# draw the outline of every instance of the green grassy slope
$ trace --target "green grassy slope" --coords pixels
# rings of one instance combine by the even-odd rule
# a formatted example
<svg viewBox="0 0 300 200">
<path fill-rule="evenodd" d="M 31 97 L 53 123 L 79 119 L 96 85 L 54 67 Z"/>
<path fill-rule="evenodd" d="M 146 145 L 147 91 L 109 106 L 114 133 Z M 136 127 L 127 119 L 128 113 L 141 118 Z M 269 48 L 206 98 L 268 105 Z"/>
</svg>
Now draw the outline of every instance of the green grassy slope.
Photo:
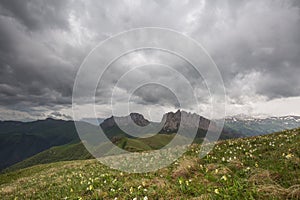
<svg viewBox="0 0 300 200">
<path fill-rule="evenodd" d="M 82 143 L 77 143 L 73 144 L 69 144 L 60 146 L 56 146 L 46 150 L 33 156 L 11 166 L 2 172 L 7 172 L 32 166 L 36 165 L 61 161 L 90 159 L 94 157 L 86 150 L 86 149 Z M 145 151 L 154 149 L 158 149 L 164 146 L 169 143 L 172 139 L 174 135 L 159 134 L 152 137 L 146 138 L 140 138 L 136 139 L 130 138 L 122 138 L 116 142 L 116 146 L 117 146 L 128 151 L 134 152 Z M 103 148 L 107 152 L 107 147 L 105 144 L 99 145 L 97 152 L 98 151 L 102 151 Z"/>
<path fill-rule="evenodd" d="M 82 143 L 78 143 L 74 144 L 69 144 L 60 146 L 50 147 L 52 148 L 46 150 L 20 162 L 2 171 L 5 172 L 12 171 L 40 164 L 51 163 L 60 161 L 77 160 L 91 159 L 93 157 L 86 149 Z"/>
<path fill-rule="evenodd" d="M 45 120 L 40 120 L 32 122 L 28 122 L 0 121 L 0 170 L 12 165 L 34 155 L 52 147 L 72 143 L 77 143 L 80 141 L 73 121 L 56 120 L 52 119 L 47 119 Z M 84 122 L 79 122 L 85 130 L 90 130 L 92 133 L 97 127 Z"/>
<path fill-rule="evenodd" d="M 72 121 L 57 120 L 49 118 L 44 120 L 39 120 L 31 122 L 4 121 L 0 121 L 0 171 L 15 164 L 50 148 L 54 146 L 76 143 L 80 142 L 74 122 Z M 144 143 L 145 141 L 137 140 L 131 140 L 133 137 L 124 133 L 121 129 L 115 126 L 105 131 L 105 135 L 112 140 L 116 138 L 127 136 L 129 139 L 130 137 L 128 145 L 132 144 L 129 151 L 137 151 L 148 150 L 154 148 L 159 148 L 165 145 L 168 138 L 167 136 L 162 136 L 165 138 L 158 138 L 161 136 L 153 137 L 152 141 L 156 141 L 154 146 Z M 81 125 L 76 127 L 80 129 L 82 142 L 83 140 L 95 143 L 97 145 L 103 141 L 103 136 L 99 136 L 99 127 L 83 122 L 76 122 Z M 239 136 L 225 131 L 220 138 L 231 138 Z M 206 131 L 199 129 L 197 137 L 197 140 L 201 140 L 205 135 Z M 189 133 L 188 129 L 184 132 Z M 33 164 L 38 164 L 34 162 Z"/>
<path fill-rule="evenodd" d="M 16 197 L 23 199 L 131 199 L 217 199 L 300 199 L 300 148 L 300 129 L 261 136 L 231 140 L 220 141 L 206 157 L 200 160 L 198 156 L 201 145 L 193 144 L 187 153 L 170 166 L 151 173 L 135 174 L 123 173 L 109 168 L 100 164 L 95 160 L 66 161 L 36 166 L 0 175 L 0 196 L 4 199 L 12 199 Z"/>
</svg>

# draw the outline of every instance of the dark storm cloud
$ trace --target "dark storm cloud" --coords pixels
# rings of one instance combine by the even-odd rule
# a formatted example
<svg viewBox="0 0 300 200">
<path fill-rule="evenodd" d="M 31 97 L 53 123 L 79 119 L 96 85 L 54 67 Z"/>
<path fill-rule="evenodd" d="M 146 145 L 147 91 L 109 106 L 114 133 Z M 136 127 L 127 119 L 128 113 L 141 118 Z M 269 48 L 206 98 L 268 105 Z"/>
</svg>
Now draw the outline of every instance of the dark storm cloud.
<svg viewBox="0 0 300 200">
<path fill-rule="evenodd" d="M 270 99 L 281 97 L 300 96 L 299 83 L 299 79 L 297 79 L 295 74 L 299 74 L 299 66 L 300 62 L 299 58 L 300 30 L 299 9 L 298 5 L 294 6 L 295 1 L 248 1 L 241 3 L 231 1 L 224 3 L 213 4 L 214 9 L 219 10 L 219 14 L 214 15 L 214 19 L 209 26 L 210 32 L 208 35 L 198 36 L 201 26 L 196 27 L 193 34 L 201 41 L 201 39 L 220 69 L 227 88 L 232 85 L 232 80 L 241 77 L 246 76 L 252 73 L 259 73 L 261 77 L 257 80 L 248 80 L 251 84 L 255 84 L 254 90 L 257 94 L 262 95 Z M 233 87 L 241 87 L 239 84 Z M 241 93 L 240 96 L 248 94 Z M 227 95 L 231 96 L 230 91 Z M 200 18 L 197 23 L 201 22 Z"/>
<path fill-rule="evenodd" d="M 6 16 L 11 17 L 16 19 L 26 26 L 28 29 L 33 30 L 57 28 L 64 29 L 68 28 L 68 1 L 54 0 L 49 1 L 45 0 L 30 0 L 26 1 L 14 0 L 2 0 L 0 4 L 1 4 L 1 13 Z"/>
<path fill-rule="evenodd" d="M 41 41 L 38 40 L 38 34 L 33 33 L 29 33 L 19 21 L 19 19 L 4 15 L 0 15 L 0 33 L 1 37 L 0 42 L 0 53 L 1 57 L 0 70 L 0 89 L 1 97 L 0 104 L 8 106 L 18 104 L 26 104 L 30 101 L 33 106 L 41 105 L 70 104 L 72 76 L 74 74 L 72 65 L 58 55 L 45 44 Z M 6 5 L 15 11 L 13 5 Z M 20 1 L 20 4 L 24 4 L 25 1 Z M 32 24 L 38 23 L 33 20 Z M 30 16 L 31 12 L 26 14 Z M 1 4 L 5 4 L 4 0 Z M 25 11 L 21 14 L 27 13 Z"/>
<path fill-rule="evenodd" d="M 136 100 L 137 102 L 138 103 L 143 104 L 146 102 L 148 104 L 153 104 L 173 106 L 176 108 L 180 108 L 180 104 L 175 94 L 167 88 L 160 85 L 153 84 L 143 85 L 145 86 L 138 88 L 133 95 L 140 98 Z"/>
<path fill-rule="evenodd" d="M 193 66 L 181 58 L 173 54 L 167 52 L 154 50 L 146 50 L 142 51 L 136 51 L 130 54 L 126 54 L 113 63 L 109 67 L 104 73 L 99 84 L 96 99 L 96 103 L 110 104 L 112 94 L 114 87 L 131 94 L 135 98 L 130 98 L 133 102 L 144 105 L 152 104 L 163 105 L 171 105 L 177 108 L 181 106 L 185 108 L 195 107 L 195 99 L 197 98 L 199 102 L 207 103 L 209 94 L 206 88 L 205 82 L 199 73 L 195 70 L 193 70 Z M 122 92 L 115 92 L 114 98 L 125 101 L 127 100 Z M 196 96 L 191 89 L 193 88 L 197 88 L 199 89 Z M 148 84 L 144 85 L 145 80 Z"/>
<path fill-rule="evenodd" d="M 300 20 L 299 1 L 295 0 L 279 1 L 281 0 L 227 1 L 216 0 L 212 1 L 148 1 L 63 1 L 29 0 L 25 1 L 11 0 L 2 0 L 0 5 L 0 105 L 4 108 L 37 114 L 35 107 L 43 107 L 55 110 L 62 106 L 71 106 L 71 101 L 73 84 L 76 72 L 83 59 L 94 46 L 104 39 L 121 31 L 139 27 L 154 26 L 170 28 L 186 34 L 197 40 L 207 49 L 219 68 L 224 80 L 229 101 L 241 105 L 257 101 L 261 98 L 272 99 L 282 97 L 300 96 L 300 80 L 298 76 L 300 72 Z M 129 64 L 139 64 L 138 59 L 145 59 L 136 55 L 126 60 L 122 59 L 107 73 L 105 84 L 106 89 L 98 91 L 99 96 L 98 103 L 107 103 L 111 89 L 123 73 L 130 69 Z M 189 79 L 192 85 L 201 85 L 197 92 L 202 102 L 208 102 L 207 93 L 204 82 L 191 70 L 187 64 L 171 56 L 167 57 L 157 54 L 155 61 L 169 63 L 182 74 Z M 136 103 L 146 105 L 154 103 L 164 105 L 168 101 L 177 106 L 172 95 L 156 88 L 148 88 L 134 93 Z M 174 76 L 159 70 L 160 74 L 155 74 L 155 71 L 137 71 L 132 75 L 134 78 L 143 77 L 150 79 L 165 79 L 174 85 L 178 92 L 185 90 L 179 82 L 174 81 Z M 123 92 L 132 87 L 132 83 L 128 82 L 118 88 Z M 187 97 L 186 104 L 192 102 Z M 169 44 L 175 41 L 165 41 Z M 24 111 L 24 107 L 29 109 Z"/>
</svg>

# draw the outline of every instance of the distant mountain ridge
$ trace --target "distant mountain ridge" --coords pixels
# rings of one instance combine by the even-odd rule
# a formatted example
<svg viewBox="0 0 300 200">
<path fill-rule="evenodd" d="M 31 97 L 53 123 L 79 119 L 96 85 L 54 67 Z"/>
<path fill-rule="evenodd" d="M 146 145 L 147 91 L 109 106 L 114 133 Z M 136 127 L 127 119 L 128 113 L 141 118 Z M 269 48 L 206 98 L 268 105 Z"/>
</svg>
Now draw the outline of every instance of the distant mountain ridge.
<svg viewBox="0 0 300 200">
<path fill-rule="evenodd" d="M 144 116 L 138 113 L 132 113 L 128 116 L 118 117 L 112 116 L 101 123 L 100 126 L 106 134 L 110 138 L 126 134 L 119 126 L 125 127 L 126 130 L 131 130 L 137 128 L 144 127 L 148 125 L 152 125 L 147 129 L 146 129 L 145 133 L 152 133 L 152 130 L 158 131 L 158 133 L 168 134 L 177 133 L 179 129 L 179 127 L 183 130 L 189 132 L 197 131 L 196 138 L 204 138 L 208 129 L 211 124 L 211 129 L 216 129 L 216 123 L 199 115 L 195 113 L 189 113 L 180 109 L 175 112 L 169 112 L 164 114 L 162 118 L 161 122 L 151 122 L 144 118 Z M 245 135 L 232 131 L 228 128 L 222 131 L 220 138 L 223 139 L 242 137 Z M 135 127 L 134 124 L 138 126 L 140 127 Z"/>
<path fill-rule="evenodd" d="M 259 118 L 242 115 L 238 115 L 240 116 L 235 116 L 229 117 L 225 119 L 225 127 L 229 128 L 235 131 L 235 132 L 239 132 L 242 133 L 247 136 L 253 136 L 265 134 L 282 131 L 287 129 L 291 129 L 300 127 L 300 116 L 292 116 L 294 115 L 275 117 L 259 117 Z"/>
<path fill-rule="evenodd" d="M 293 115 L 279 116 L 259 116 L 255 117 L 247 115 L 239 114 L 241 115 L 237 115 L 231 116 L 226 117 L 226 120 L 235 120 L 252 121 L 260 121 L 269 119 L 274 120 L 289 120 L 297 122 L 300 122 L 300 116 Z"/>
<path fill-rule="evenodd" d="M 162 119 L 160 123 L 150 122 L 149 120 L 145 119 L 143 115 L 138 113 L 131 113 L 127 116 L 121 117 L 111 116 L 111 117 L 104 120 L 100 125 L 103 129 L 108 129 L 113 127 L 119 124 L 126 126 L 127 125 L 131 125 L 132 121 L 137 125 L 140 126 L 146 126 L 150 124 L 150 123 L 159 124 L 163 124 L 161 131 L 162 132 L 171 132 L 173 133 L 177 131 L 180 125 L 180 124 L 186 127 L 194 127 L 201 128 L 205 130 L 207 130 L 211 121 L 197 114 L 184 111 L 177 110 L 174 114 L 174 112 L 169 112 L 164 114 Z"/>
</svg>

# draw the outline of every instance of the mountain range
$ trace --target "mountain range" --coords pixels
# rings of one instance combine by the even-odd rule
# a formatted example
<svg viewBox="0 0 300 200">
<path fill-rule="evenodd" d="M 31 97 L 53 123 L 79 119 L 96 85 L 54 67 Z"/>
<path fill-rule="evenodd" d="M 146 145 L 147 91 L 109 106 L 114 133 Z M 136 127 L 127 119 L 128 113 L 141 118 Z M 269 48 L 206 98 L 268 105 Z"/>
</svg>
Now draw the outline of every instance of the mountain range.
<svg viewBox="0 0 300 200">
<path fill-rule="evenodd" d="M 0 170 L 10 167 L 20 168 L 38 164 L 62 160 L 86 159 L 92 157 L 85 149 L 77 133 L 74 121 L 67 121 L 48 118 L 44 120 L 39 120 L 31 122 L 5 121 L 0 121 Z M 181 126 L 183 132 L 188 133 L 196 129 L 197 133 L 194 142 L 198 143 L 202 142 L 206 134 L 209 124 L 213 130 L 217 123 L 194 113 L 190 113 L 178 110 L 177 112 L 167 112 L 162 118 L 161 122 L 152 122 L 144 118 L 144 116 L 138 113 L 132 113 L 128 116 L 120 117 L 113 116 L 102 121 L 100 126 L 108 138 L 118 147 L 131 151 L 142 151 L 154 149 L 159 149 L 170 142 Z M 230 117 L 225 120 L 225 125 L 219 139 L 226 139 L 265 134 L 293 128 L 300 127 L 300 117 L 291 116 L 285 117 L 272 117 L 263 119 Z M 86 122 L 77 122 L 86 133 L 85 137 L 98 133 L 99 127 Z M 135 132 L 134 131 L 141 135 L 133 136 L 129 133 Z M 157 132 L 158 134 L 147 137 L 146 136 Z M 183 138 L 191 136 L 189 134 L 185 134 Z"/>
<path fill-rule="evenodd" d="M 164 114 L 162 118 L 161 122 L 151 122 L 144 118 L 144 116 L 138 113 L 131 113 L 130 115 L 123 117 L 115 117 L 113 116 L 109 118 L 104 120 L 100 125 L 107 137 L 110 138 L 124 137 L 125 136 L 130 138 L 132 137 L 129 133 L 137 132 L 138 136 L 142 136 L 151 133 L 168 134 L 172 134 L 176 133 L 180 134 L 185 137 L 192 137 L 201 141 L 206 135 L 207 131 L 210 125 L 211 130 L 217 130 L 217 125 L 215 122 L 205 118 L 197 114 L 193 113 L 189 113 L 185 111 L 178 110 L 175 112 L 169 112 Z M 225 139 L 243 137 L 244 135 L 233 130 L 227 127 L 226 127 L 221 131 L 220 139 Z M 118 126 L 121 125 L 121 128 Z"/>
<path fill-rule="evenodd" d="M 242 115 L 238 115 L 240 116 L 235 116 L 226 118 L 225 121 L 225 127 L 230 129 L 236 132 L 241 133 L 246 136 L 253 136 L 266 134 L 275 132 L 279 132 L 287 129 L 291 129 L 300 127 L 300 116 L 291 116 L 293 115 L 288 116 L 272 117 L 256 118 L 248 116 Z"/>
</svg>

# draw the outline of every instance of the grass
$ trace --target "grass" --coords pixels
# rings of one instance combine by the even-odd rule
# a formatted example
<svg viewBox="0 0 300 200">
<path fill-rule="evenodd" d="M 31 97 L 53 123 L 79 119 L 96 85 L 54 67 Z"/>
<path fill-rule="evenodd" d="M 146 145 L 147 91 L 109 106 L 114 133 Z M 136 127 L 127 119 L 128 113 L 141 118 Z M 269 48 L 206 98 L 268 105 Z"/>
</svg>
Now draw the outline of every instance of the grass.
<svg viewBox="0 0 300 200">
<path fill-rule="evenodd" d="M 36 165 L 41 164 L 56 162 L 60 161 L 77 160 L 91 159 L 93 157 L 86 149 L 82 143 L 76 143 L 74 144 L 69 144 L 60 146 L 50 147 L 52 148 L 46 150 L 20 162 L 4 170 L 3 171 L 3 172 L 7 172 L 16 170 Z"/>
<path fill-rule="evenodd" d="M 93 157 L 86 149 L 82 143 L 78 143 L 72 144 L 73 143 L 64 145 L 52 147 L 44 151 L 24 160 L 13 165 L 3 170 L 2 173 L 16 170 L 36 165 L 62 161 L 79 160 L 91 159 Z M 115 143 L 119 147 L 128 151 L 135 152 L 148 151 L 154 149 L 159 149 L 163 147 L 171 141 L 174 136 L 173 134 L 160 134 L 147 138 L 140 138 L 136 139 L 123 137 Z M 104 143 L 96 147 L 98 151 L 107 151 L 107 145 L 108 144 Z M 182 138 L 183 141 L 185 138 Z"/>
<path fill-rule="evenodd" d="M 66 161 L 48 164 L 38 165 L 24 169 L 10 172 L 0 175 L 0 193 L 1 199 L 258 199 L 300 199 L 300 166 L 299 162 L 300 152 L 300 130 L 296 129 L 268 135 L 230 140 L 220 141 L 208 155 L 201 160 L 198 156 L 201 145 L 193 144 L 185 154 L 171 165 L 155 172 L 139 174 L 126 173 L 110 169 L 94 160 Z"/>
</svg>

